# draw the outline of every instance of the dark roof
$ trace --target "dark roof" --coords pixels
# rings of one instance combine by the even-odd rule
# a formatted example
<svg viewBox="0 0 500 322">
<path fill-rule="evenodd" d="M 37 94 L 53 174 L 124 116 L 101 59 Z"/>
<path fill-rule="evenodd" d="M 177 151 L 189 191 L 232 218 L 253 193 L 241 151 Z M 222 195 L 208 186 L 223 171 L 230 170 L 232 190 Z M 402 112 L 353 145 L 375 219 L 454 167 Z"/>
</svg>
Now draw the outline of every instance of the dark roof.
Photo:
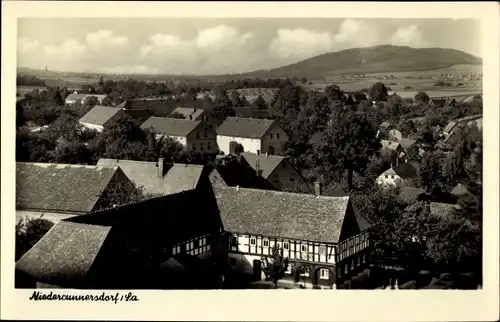
<svg viewBox="0 0 500 322">
<path fill-rule="evenodd" d="M 391 169 L 398 175 L 403 179 L 407 179 L 412 178 L 417 176 L 417 170 L 412 164 L 408 163 L 403 163 Z"/>
<path fill-rule="evenodd" d="M 349 197 L 330 197 L 307 194 L 290 193 L 278 191 L 238 188 L 214 187 L 215 194 L 223 224 L 226 231 L 273 236 L 301 240 L 335 243 L 339 241 L 341 230 L 346 213 L 350 204 Z"/>
<path fill-rule="evenodd" d="M 254 138 L 258 139 L 262 138 L 265 134 L 271 127 L 274 123 L 274 120 L 256 119 L 249 118 L 227 117 L 223 123 L 217 128 L 217 134 L 220 135 L 233 137 Z"/>
<path fill-rule="evenodd" d="M 123 110 L 119 109 L 121 108 L 100 106 L 96 105 L 87 113 L 79 121 L 91 124 L 99 125 L 103 125 L 107 122 L 118 113 Z"/>
<path fill-rule="evenodd" d="M 249 188 L 266 189 L 270 189 L 274 190 L 274 187 L 265 179 L 261 176 L 257 176 L 254 168 L 249 165 L 245 158 L 237 157 L 232 159 L 225 157 L 222 165 L 220 163 L 212 172 L 210 175 L 211 184 L 221 184 L 227 186 L 239 186 Z"/>
<path fill-rule="evenodd" d="M 176 193 L 187 190 L 191 190 L 196 188 L 202 174 L 204 167 L 201 165 L 174 163 L 176 164 L 164 164 L 164 169 L 161 175 L 159 173 L 158 162 L 153 162 L 125 160 L 100 158 L 97 164 L 98 166 L 109 167 L 120 167 L 127 177 L 138 187 L 143 187 L 145 193 L 156 195 L 166 195 Z"/>
<path fill-rule="evenodd" d="M 183 115 L 186 118 L 184 119 L 193 120 L 198 120 L 198 119 L 204 112 L 204 110 L 198 108 L 196 109 L 192 107 L 178 107 L 174 110 L 173 110 L 171 114 L 176 113 Z M 189 118 L 191 115 L 191 119 Z"/>
<path fill-rule="evenodd" d="M 87 212 L 93 209 L 105 188 L 118 170 L 118 167 L 107 167 L 83 165 L 56 164 L 46 163 L 30 163 L 16 162 L 16 208 L 21 209 L 32 209 L 77 212 Z"/>
<path fill-rule="evenodd" d="M 245 106 L 243 107 L 236 107 L 235 110 L 235 116 L 239 118 L 247 118 L 264 119 L 268 118 L 270 115 L 269 111 L 266 109 L 255 109 L 249 106 Z"/>
<path fill-rule="evenodd" d="M 356 102 L 367 101 L 367 98 L 365 94 L 361 93 L 356 93 L 352 94 L 352 98 L 353 96 Z"/>
<path fill-rule="evenodd" d="M 44 282 L 57 285 L 65 284 L 67 282 L 74 283 L 85 279 L 95 260 L 112 227 L 96 226 L 70 222 L 61 221 L 53 226 L 28 252 L 24 254 L 16 264 L 16 269 L 22 271 L 38 281 Z"/>
<path fill-rule="evenodd" d="M 194 121 L 182 119 L 169 118 L 157 117 L 151 117 L 140 126 L 144 130 L 152 128 L 155 132 L 165 134 L 171 136 L 178 136 L 185 137 L 195 129 L 200 123 L 200 121 Z"/>
<path fill-rule="evenodd" d="M 465 195 L 469 193 L 469 191 L 465 185 L 460 183 L 459 183 L 452 189 L 451 194 L 455 195 L 456 196 L 460 196 Z"/>
<path fill-rule="evenodd" d="M 259 167 L 261 171 L 261 176 L 267 179 L 278 166 L 284 161 L 286 162 L 285 157 L 281 156 L 268 155 L 262 154 L 258 155 L 253 153 L 247 152 L 243 152 L 241 155 L 245 158 L 248 164 L 255 170 L 257 166 L 257 159 L 259 162 Z"/>
<path fill-rule="evenodd" d="M 426 193 L 425 189 L 413 187 L 403 187 L 400 193 L 400 197 L 407 201 L 413 202 L 419 199 L 419 197 Z"/>
</svg>

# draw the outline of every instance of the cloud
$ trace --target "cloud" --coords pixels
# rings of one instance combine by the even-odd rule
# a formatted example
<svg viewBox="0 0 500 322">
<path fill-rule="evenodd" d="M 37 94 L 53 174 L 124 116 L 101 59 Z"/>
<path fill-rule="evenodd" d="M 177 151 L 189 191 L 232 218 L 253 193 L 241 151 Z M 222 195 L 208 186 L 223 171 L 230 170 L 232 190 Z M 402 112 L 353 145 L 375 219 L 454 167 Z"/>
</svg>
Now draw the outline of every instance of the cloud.
<svg viewBox="0 0 500 322">
<path fill-rule="evenodd" d="M 115 36 L 113 30 L 102 30 L 99 30 L 95 32 L 89 33 L 86 35 L 86 39 L 87 43 L 91 48 L 96 49 L 100 49 L 104 47 L 120 47 L 129 44 L 129 39 L 124 36 Z"/>
<path fill-rule="evenodd" d="M 316 31 L 299 28 L 297 29 L 278 29 L 277 33 L 277 37 L 272 40 L 269 46 L 269 49 L 271 56 L 284 59 L 303 59 L 315 55 L 330 51 L 333 47 L 333 40 L 330 34 L 326 32 L 316 32 Z"/>
<path fill-rule="evenodd" d="M 19 38 L 18 41 L 17 48 L 18 52 L 22 53 L 26 53 L 32 51 L 38 47 L 39 43 L 39 41 L 37 40 L 31 40 L 27 38 Z"/>
<path fill-rule="evenodd" d="M 149 41 L 138 48 L 141 59 L 148 60 L 148 64 L 161 65 L 166 72 L 173 73 L 220 73 L 230 70 L 233 72 L 239 72 L 241 67 L 253 59 L 244 60 L 251 51 L 251 49 L 246 47 L 254 37 L 253 33 L 249 32 L 242 32 L 237 28 L 225 25 L 220 25 L 200 30 L 192 39 L 183 39 L 175 35 L 158 33 L 150 36 Z M 249 49 L 246 52 L 242 47 Z"/>
<path fill-rule="evenodd" d="M 404 28 L 404 27 L 397 29 L 395 33 L 391 36 L 391 44 L 396 45 L 408 46 L 413 47 L 419 47 L 427 45 L 427 43 L 424 39 L 417 25 L 411 25 Z"/>
<path fill-rule="evenodd" d="M 64 42 L 58 46 L 46 46 L 45 51 L 48 56 L 57 56 L 61 58 L 65 58 L 66 57 L 80 55 L 86 52 L 86 46 L 82 44 L 78 41 L 74 39 L 69 39 Z"/>
</svg>

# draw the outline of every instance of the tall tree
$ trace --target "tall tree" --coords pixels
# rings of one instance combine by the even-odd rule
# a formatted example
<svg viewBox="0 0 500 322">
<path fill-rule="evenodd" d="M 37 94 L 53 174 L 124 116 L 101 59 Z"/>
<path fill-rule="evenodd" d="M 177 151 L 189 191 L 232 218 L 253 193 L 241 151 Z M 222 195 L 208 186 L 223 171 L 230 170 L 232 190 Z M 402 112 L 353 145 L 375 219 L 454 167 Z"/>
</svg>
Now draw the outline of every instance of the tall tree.
<svg viewBox="0 0 500 322">
<path fill-rule="evenodd" d="M 371 99 L 377 102 L 386 101 L 388 97 L 388 90 L 386 86 L 382 83 L 381 82 L 377 82 L 370 87 L 369 91 L 369 95 Z"/>
<path fill-rule="evenodd" d="M 229 98 L 226 89 L 219 88 L 216 92 L 216 96 L 214 102 L 214 107 L 212 111 L 212 115 L 220 122 L 224 121 L 226 117 L 235 115 L 235 111 Z"/>
<path fill-rule="evenodd" d="M 427 93 L 425 92 L 419 91 L 415 96 L 415 102 L 421 105 L 425 105 L 429 103 L 430 99 Z"/>
<path fill-rule="evenodd" d="M 420 166 L 418 170 L 418 180 L 420 185 L 430 193 L 434 194 L 438 194 L 446 190 L 446 178 L 443 177 L 443 166 L 445 163 L 445 155 L 440 151 L 433 151 L 431 152 L 426 152 L 421 161 Z"/>
<path fill-rule="evenodd" d="M 263 263 L 263 271 L 266 277 L 266 279 L 272 281 L 276 289 L 278 288 L 278 281 L 284 277 L 286 270 L 288 266 L 288 258 L 283 257 L 283 252 L 276 244 L 272 249 L 272 254 L 270 258 L 264 256 L 261 258 Z"/>
</svg>

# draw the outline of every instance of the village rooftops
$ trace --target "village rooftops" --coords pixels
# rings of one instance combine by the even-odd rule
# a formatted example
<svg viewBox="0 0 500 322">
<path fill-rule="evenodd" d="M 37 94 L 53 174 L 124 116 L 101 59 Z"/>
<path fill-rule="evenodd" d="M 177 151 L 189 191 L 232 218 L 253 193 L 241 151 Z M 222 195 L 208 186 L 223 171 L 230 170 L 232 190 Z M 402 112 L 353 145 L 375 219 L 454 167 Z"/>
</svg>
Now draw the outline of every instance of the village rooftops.
<svg viewBox="0 0 500 322">
<path fill-rule="evenodd" d="M 262 154 L 257 155 L 253 153 L 247 152 L 240 153 L 245 159 L 250 166 L 255 170 L 256 170 L 257 159 L 259 163 L 259 168 L 261 172 L 260 174 L 263 178 L 267 179 L 272 173 L 287 157 Z"/>
<path fill-rule="evenodd" d="M 388 171 L 392 170 L 392 171 L 403 179 L 408 179 L 413 178 L 417 176 L 417 170 L 414 165 L 406 162 L 387 170 Z"/>
<path fill-rule="evenodd" d="M 236 187 L 216 187 L 214 189 L 221 217 L 225 230 L 239 233 L 278 237 L 309 241 L 339 243 L 344 218 L 350 207 L 349 197 L 331 197 L 266 190 L 252 189 Z M 359 225 L 367 227 L 366 222 Z M 356 215 L 357 220 L 362 218 Z"/>
<path fill-rule="evenodd" d="M 115 168 L 113 167 L 119 167 L 134 184 L 138 187 L 143 187 L 145 194 L 160 195 L 166 195 L 188 190 L 196 189 L 197 186 L 204 169 L 202 165 L 183 164 L 179 163 L 169 164 L 164 164 L 161 158 L 159 162 L 152 162 L 101 158 L 98 162 L 98 166 Z"/>
<path fill-rule="evenodd" d="M 141 125 L 141 129 L 146 130 L 151 128 L 157 133 L 164 134 L 170 136 L 185 137 L 193 131 L 200 123 L 200 121 L 196 121 L 181 119 L 158 117 L 152 116 Z"/>
<path fill-rule="evenodd" d="M 222 136 L 246 138 L 261 139 L 266 133 L 274 124 L 275 120 L 257 119 L 249 118 L 227 117 L 223 123 L 217 128 L 217 134 Z"/>
<path fill-rule="evenodd" d="M 123 110 L 115 107 L 108 107 L 96 105 L 87 113 L 80 119 L 80 122 L 91 124 L 104 126 L 107 122 L 111 120 L 115 115 Z"/>
<path fill-rule="evenodd" d="M 170 115 L 174 114 L 174 113 L 182 115 L 188 120 L 198 120 L 199 117 L 203 114 L 204 110 L 202 109 L 191 107 L 177 107 Z"/>
<path fill-rule="evenodd" d="M 115 174 L 119 171 L 118 167 L 108 167 L 85 165 L 53 164 L 49 163 L 30 163 L 16 162 L 16 208 L 22 210 L 45 210 L 49 212 L 72 212 L 76 213 L 87 212 L 93 210 L 104 191 Z"/>
<path fill-rule="evenodd" d="M 71 222 L 61 221 L 53 226 L 32 248 L 22 256 L 16 264 L 16 269 L 26 274 L 40 282 L 63 286 L 68 284 L 77 285 L 81 283 L 87 278 L 112 227 L 107 227 L 83 224 Z"/>
<path fill-rule="evenodd" d="M 403 149 L 408 150 L 412 147 L 413 147 L 416 142 L 417 141 L 412 139 L 406 138 L 402 138 L 399 142 Z"/>
</svg>

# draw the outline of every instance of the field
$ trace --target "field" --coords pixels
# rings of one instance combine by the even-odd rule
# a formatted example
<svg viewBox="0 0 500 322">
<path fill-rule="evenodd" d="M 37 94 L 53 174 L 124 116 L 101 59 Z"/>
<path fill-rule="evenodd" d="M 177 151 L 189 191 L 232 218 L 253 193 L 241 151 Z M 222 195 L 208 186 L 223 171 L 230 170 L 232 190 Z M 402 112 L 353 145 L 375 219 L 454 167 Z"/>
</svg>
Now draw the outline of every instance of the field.
<svg viewBox="0 0 500 322">
<path fill-rule="evenodd" d="M 372 77 L 392 75 L 397 78 L 412 77 L 420 77 L 418 76 L 428 77 L 439 76 L 443 74 L 448 74 L 454 76 L 458 76 L 472 74 L 482 74 L 482 65 L 470 65 L 463 64 L 459 65 L 456 65 L 446 68 L 424 71 L 395 72 L 375 73 L 366 74 L 366 76 L 374 76 Z"/>
</svg>

